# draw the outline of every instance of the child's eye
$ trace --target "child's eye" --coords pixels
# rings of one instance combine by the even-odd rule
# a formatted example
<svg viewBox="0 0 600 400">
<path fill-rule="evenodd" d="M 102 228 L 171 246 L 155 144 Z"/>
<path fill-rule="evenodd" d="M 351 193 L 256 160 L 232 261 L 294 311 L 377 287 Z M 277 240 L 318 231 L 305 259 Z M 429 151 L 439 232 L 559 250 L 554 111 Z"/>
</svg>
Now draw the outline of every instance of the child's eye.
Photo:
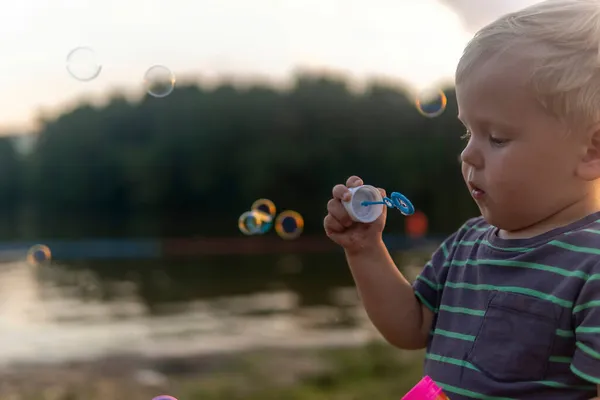
<svg viewBox="0 0 600 400">
<path fill-rule="evenodd" d="M 470 130 L 467 129 L 465 133 L 460 137 L 460 139 L 465 140 L 466 140 L 470 139 L 471 135 L 471 134 Z"/>
<path fill-rule="evenodd" d="M 494 145 L 498 146 L 506 144 L 508 141 L 507 139 L 503 139 L 492 136 L 490 136 L 489 139 L 490 142 Z"/>
</svg>

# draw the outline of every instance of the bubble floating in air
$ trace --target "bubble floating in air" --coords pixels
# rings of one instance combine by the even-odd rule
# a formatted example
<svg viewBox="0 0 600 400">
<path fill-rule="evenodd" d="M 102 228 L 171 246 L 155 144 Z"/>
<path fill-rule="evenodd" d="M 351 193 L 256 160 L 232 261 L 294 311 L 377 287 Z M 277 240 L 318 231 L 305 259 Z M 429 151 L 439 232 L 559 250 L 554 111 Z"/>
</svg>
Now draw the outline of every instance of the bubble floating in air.
<svg viewBox="0 0 600 400">
<path fill-rule="evenodd" d="M 263 234 L 269 231 L 272 226 L 273 222 L 273 217 L 268 214 L 258 210 L 251 210 L 246 212 L 245 212 L 239 217 L 238 222 L 238 227 L 241 232 L 246 235 L 258 235 Z"/>
<path fill-rule="evenodd" d="M 251 207 L 251 211 L 252 210 L 260 211 L 269 215 L 273 218 L 274 218 L 276 213 L 276 209 L 275 205 L 271 200 L 262 198 L 264 199 L 259 199 L 254 202 Z"/>
<path fill-rule="evenodd" d="M 102 69 L 102 66 L 97 59 L 95 52 L 89 47 L 77 47 L 67 54 L 66 67 L 68 72 L 74 79 L 85 82 L 90 81 L 98 77 Z"/>
<path fill-rule="evenodd" d="M 50 249 L 45 245 L 38 244 L 33 246 L 28 250 L 26 259 L 28 264 L 34 266 L 45 265 L 51 261 L 52 255 Z"/>
<path fill-rule="evenodd" d="M 442 90 L 425 90 L 419 93 L 415 101 L 416 108 L 420 114 L 426 117 L 430 118 L 434 118 L 440 115 L 445 111 L 447 104 L 447 98 L 445 94 Z"/>
<path fill-rule="evenodd" d="M 172 93 L 175 87 L 176 79 L 174 73 L 166 67 L 162 65 L 154 65 L 145 72 L 143 81 L 146 92 L 153 97 L 162 98 L 167 96 Z"/>
<path fill-rule="evenodd" d="M 275 229 L 277 233 L 281 238 L 286 239 L 295 239 L 301 235 L 303 231 L 304 225 L 304 221 L 302 216 L 298 212 L 289 210 L 283 212 L 278 215 L 275 221 Z"/>
<path fill-rule="evenodd" d="M 178 400 L 174 397 L 169 395 L 160 395 L 155 397 L 151 400 Z"/>
</svg>

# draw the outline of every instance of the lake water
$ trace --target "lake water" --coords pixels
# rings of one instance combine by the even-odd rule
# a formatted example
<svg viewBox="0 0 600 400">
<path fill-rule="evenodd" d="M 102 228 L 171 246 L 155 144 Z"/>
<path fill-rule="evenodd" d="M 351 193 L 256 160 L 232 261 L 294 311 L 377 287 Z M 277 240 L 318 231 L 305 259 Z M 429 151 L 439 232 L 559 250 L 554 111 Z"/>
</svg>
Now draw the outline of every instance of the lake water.
<svg viewBox="0 0 600 400">
<path fill-rule="evenodd" d="M 52 362 L 128 354 L 155 357 L 233 351 L 262 346 L 295 347 L 360 343 L 378 337 L 361 306 L 342 252 L 322 254 L 223 255 L 117 261 L 101 260 L 56 261 L 46 265 L 29 266 L 21 257 L 5 257 L 0 267 L 0 363 L 5 365 L 24 362 Z M 426 253 L 394 253 L 398 265 L 413 278 L 424 264 Z"/>
</svg>

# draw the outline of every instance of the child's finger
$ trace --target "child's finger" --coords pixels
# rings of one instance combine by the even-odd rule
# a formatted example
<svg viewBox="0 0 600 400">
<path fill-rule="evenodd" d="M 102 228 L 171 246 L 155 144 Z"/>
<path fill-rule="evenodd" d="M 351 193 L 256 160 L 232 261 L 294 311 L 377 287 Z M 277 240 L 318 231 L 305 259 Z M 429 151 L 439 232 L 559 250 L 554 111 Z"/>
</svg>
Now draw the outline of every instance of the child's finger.
<svg viewBox="0 0 600 400">
<path fill-rule="evenodd" d="M 328 213 L 334 218 L 342 225 L 346 227 L 351 226 L 353 222 L 349 215 L 347 211 L 340 201 L 336 199 L 332 199 L 328 202 L 327 207 Z"/>
<path fill-rule="evenodd" d="M 356 176 L 352 176 L 350 177 L 349 177 L 346 183 L 346 186 L 349 187 L 356 187 L 364 185 L 364 183 L 362 179 L 360 177 Z"/>
<path fill-rule="evenodd" d="M 344 231 L 345 227 L 338 221 L 332 216 L 329 213 L 324 219 L 324 228 L 326 233 L 332 233 L 330 232 L 340 233 Z"/>
<path fill-rule="evenodd" d="M 339 184 L 333 187 L 332 194 L 334 199 L 343 200 L 341 201 L 346 201 L 350 200 L 351 195 L 348 189 L 345 185 Z"/>
</svg>

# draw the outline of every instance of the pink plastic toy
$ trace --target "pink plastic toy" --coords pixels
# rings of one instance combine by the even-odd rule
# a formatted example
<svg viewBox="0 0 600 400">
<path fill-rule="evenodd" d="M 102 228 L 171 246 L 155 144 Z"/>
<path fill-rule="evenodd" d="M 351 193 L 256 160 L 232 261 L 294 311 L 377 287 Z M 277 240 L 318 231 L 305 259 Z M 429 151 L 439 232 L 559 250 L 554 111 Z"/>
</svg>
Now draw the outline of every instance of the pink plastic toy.
<svg viewBox="0 0 600 400">
<path fill-rule="evenodd" d="M 401 400 L 449 400 L 449 398 L 443 393 L 442 389 L 438 387 L 435 383 L 429 376 L 425 376 L 422 380 L 417 383 Z"/>
</svg>

